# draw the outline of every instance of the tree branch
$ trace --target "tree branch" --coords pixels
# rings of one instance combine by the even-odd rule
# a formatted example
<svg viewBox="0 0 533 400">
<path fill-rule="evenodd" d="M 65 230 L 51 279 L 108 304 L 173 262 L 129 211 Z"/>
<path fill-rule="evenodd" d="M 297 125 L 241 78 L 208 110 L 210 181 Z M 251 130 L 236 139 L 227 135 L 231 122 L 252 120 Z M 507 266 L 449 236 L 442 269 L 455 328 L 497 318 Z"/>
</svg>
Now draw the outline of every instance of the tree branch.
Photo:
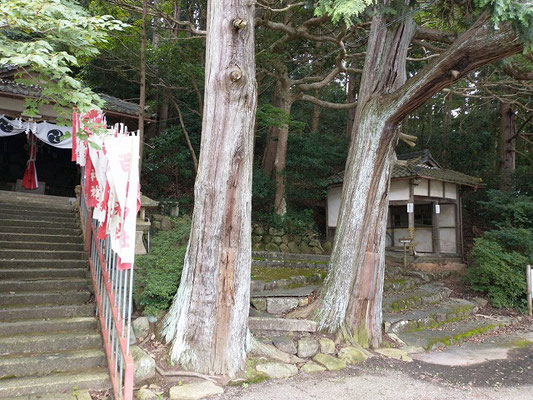
<svg viewBox="0 0 533 400">
<path fill-rule="evenodd" d="M 454 33 L 442 31 L 437 30 L 428 28 L 421 27 L 417 27 L 414 38 L 416 40 L 426 40 L 438 42 L 448 44 L 452 44 L 457 39 L 457 35 Z"/>
<path fill-rule="evenodd" d="M 520 80 L 533 80 L 533 72 L 529 72 L 522 70 L 519 69 L 515 67 L 511 64 L 505 64 L 503 67 L 504 72 L 515 79 Z"/>
<path fill-rule="evenodd" d="M 396 91 L 385 97 L 382 101 L 389 104 L 388 122 L 394 125 L 399 123 L 411 112 L 423 104 L 436 93 L 465 76 L 468 72 L 521 51 L 523 47 L 518 40 L 518 36 L 509 25 L 500 26 L 498 30 L 495 30 L 493 24 L 486 15 L 482 15 L 470 29 L 459 36 L 449 48 Z"/>
<path fill-rule="evenodd" d="M 325 108 L 341 110 L 356 108 L 357 104 L 356 102 L 352 103 L 335 103 L 319 99 L 313 96 L 305 94 L 303 94 L 295 99 L 297 100 L 307 101 L 314 104 Z"/>
</svg>

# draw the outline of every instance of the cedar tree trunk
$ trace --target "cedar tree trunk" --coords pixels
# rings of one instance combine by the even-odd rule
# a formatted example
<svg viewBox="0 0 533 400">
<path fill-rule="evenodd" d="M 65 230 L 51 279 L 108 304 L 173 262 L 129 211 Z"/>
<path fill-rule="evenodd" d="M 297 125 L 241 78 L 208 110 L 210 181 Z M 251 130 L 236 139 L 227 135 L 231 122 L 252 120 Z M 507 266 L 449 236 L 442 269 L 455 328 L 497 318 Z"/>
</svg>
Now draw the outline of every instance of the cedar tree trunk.
<svg viewBox="0 0 533 400">
<path fill-rule="evenodd" d="M 511 190 L 513 186 L 512 181 L 513 174 L 515 170 L 516 148 L 516 134 L 515 115 L 509 103 L 502 102 L 500 105 L 500 123 L 501 133 L 500 137 L 501 141 L 500 146 L 500 190 L 505 191 Z"/>
<path fill-rule="evenodd" d="M 188 369 L 203 373 L 224 375 L 232 377 L 245 369 L 247 325 L 248 320 L 251 258 L 251 201 L 253 140 L 256 104 L 253 3 L 246 0 L 210 1 L 208 2 L 204 112 L 199 167 L 195 185 L 195 202 L 191 232 L 179 289 L 163 324 L 163 333 L 167 341 L 172 341 L 171 360 Z"/>
<path fill-rule="evenodd" d="M 274 210 L 277 215 L 284 216 L 286 213 L 286 181 L 285 172 L 287 152 L 287 147 L 289 131 L 289 124 L 284 124 L 279 128 L 275 162 L 274 161 L 276 189 L 275 195 Z M 280 80 L 280 95 L 279 99 L 280 103 L 279 107 L 288 115 L 290 115 L 293 99 L 290 90 L 289 83 L 288 78 Z"/>
<path fill-rule="evenodd" d="M 399 136 L 398 125 L 410 113 L 443 88 L 448 86 L 474 69 L 520 51 L 522 47 L 512 29 L 506 25 L 497 30 L 484 14 L 440 56 L 407 82 L 405 66 L 408 47 L 416 26 L 408 15 L 400 23 L 390 23 L 383 15 L 377 14 L 373 17 L 358 99 L 358 103 L 345 175 L 339 220 L 329 267 L 329 272 L 322 295 L 318 316 L 319 328 L 340 334 L 365 346 L 378 347 L 382 339 L 382 297 L 384 273 L 385 239 L 390 174 L 395 160 L 394 149 Z"/>
</svg>

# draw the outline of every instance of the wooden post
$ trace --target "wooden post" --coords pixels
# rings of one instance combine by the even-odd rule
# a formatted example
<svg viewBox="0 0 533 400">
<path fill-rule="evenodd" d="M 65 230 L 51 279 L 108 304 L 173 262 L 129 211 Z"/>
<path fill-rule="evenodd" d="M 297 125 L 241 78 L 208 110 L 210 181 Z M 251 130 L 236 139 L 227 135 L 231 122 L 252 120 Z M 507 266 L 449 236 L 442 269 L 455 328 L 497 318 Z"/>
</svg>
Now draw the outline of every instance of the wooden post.
<svg viewBox="0 0 533 400">
<path fill-rule="evenodd" d="M 455 203 L 456 205 L 456 214 L 455 218 L 456 230 L 456 253 L 461 255 L 462 257 L 462 240 L 461 235 L 462 237 L 461 215 L 461 205 L 460 198 L 459 196 Z"/>
<path fill-rule="evenodd" d="M 434 201 L 432 204 L 433 209 L 432 212 L 432 239 L 433 251 L 434 253 L 439 255 L 440 253 L 440 235 L 439 218 L 439 214 L 436 213 L 436 208 L 438 204 L 438 201 Z"/>
<path fill-rule="evenodd" d="M 533 307 L 532 303 L 533 287 L 533 277 L 532 272 L 531 265 L 527 265 L 526 269 L 527 285 L 527 295 L 528 313 L 529 317 L 533 317 Z"/>
</svg>

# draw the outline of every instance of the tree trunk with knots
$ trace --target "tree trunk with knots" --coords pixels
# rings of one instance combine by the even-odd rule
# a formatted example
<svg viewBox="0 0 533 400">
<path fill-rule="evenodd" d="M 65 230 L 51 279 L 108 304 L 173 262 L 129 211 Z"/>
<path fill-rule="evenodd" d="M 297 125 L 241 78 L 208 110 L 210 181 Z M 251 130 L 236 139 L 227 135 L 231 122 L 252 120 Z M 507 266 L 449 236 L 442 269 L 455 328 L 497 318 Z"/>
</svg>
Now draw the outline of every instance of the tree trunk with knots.
<svg viewBox="0 0 533 400">
<path fill-rule="evenodd" d="M 246 0 L 229 0 L 223 2 L 212 0 L 208 2 L 207 24 L 205 96 L 199 168 L 195 184 L 195 206 L 193 211 L 191 232 L 179 289 L 163 324 L 163 333 L 166 340 L 171 343 L 171 360 L 186 369 L 202 373 L 234 376 L 245 369 L 247 325 L 250 300 L 251 236 L 251 203 L 253 140 L 256 106 L 256 94 L 254 40 L 254 5 Z"/>
</svg>

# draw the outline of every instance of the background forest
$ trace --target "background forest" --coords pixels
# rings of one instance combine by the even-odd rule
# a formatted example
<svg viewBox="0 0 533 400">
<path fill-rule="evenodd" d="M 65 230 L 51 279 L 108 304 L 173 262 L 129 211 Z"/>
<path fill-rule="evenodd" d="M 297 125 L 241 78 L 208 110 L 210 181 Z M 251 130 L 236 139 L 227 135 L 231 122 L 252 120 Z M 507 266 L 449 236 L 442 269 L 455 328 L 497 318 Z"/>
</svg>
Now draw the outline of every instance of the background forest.
<svg viewBox="0 0 533 400">
<path fill-rule="evenodd" d="M 257 2 L 256 30 L 257 75 L 259 96 L 255 135 L 253 190 L 253 220 L 270 226 L 291 225 L 313 229 L 323 235 L 325 231 L 325 182 L 329 176 L 344 169 L 365 51 L 370 16 L 362 14 L 350 25 L 332 24 L 328 17 L 315 17 L 313 2 L 263 0 Z M 407 118 L 402 125 L 402 132 L 418 139 L 408 144 L 399 142 L 397 154 L 428 148 L 442 166 L 482 178 L 486 187 L 465 197 L 465 236 L 468 248 L 473 246 L 470 275 L 474 289 L 488 292 L 495 305 L 523 308 L 522 266 L 533 255 L 533 162 L 531 56 L 518 55 L 471 73 L 452 87 L 441 92 Z M 142 70 L 146 72 L 146 109 L 149 119 L 145 134 L 142 180 L 143 193 L 154 199 L 178 201 L 182 213 L 192 212 L 194 183 L 198 161 L 203 105 L 206 2 L 201 0 L 147 0 L 145 65 L 141 62 L 143 1 L 139 0 L 86 0 L 83 5 L 95 14 L 110 14 L 130 25 L 125 30 L 116 32 L 96 56 L 77 71 L 79 75 L 94 91 L 108 94 L 133 102 L 139 102 L 139 86 Z M 432 28 L 458 32 L 469 20 L 469 2 L 422 3 L 414 18 L 430 38 Z M 442 50 L 443 46 L 422 38 L 414 41 L 409 53 L 408 76 L 414 75 Z M 510 143 L 514 145 L 515 169 L 505 169 L 504 157 Z M 508 294 L 509 282 L 515 282 L 519 288 Z M 447 43 L 446 37 L 436 43 Z"/>
</svg>

